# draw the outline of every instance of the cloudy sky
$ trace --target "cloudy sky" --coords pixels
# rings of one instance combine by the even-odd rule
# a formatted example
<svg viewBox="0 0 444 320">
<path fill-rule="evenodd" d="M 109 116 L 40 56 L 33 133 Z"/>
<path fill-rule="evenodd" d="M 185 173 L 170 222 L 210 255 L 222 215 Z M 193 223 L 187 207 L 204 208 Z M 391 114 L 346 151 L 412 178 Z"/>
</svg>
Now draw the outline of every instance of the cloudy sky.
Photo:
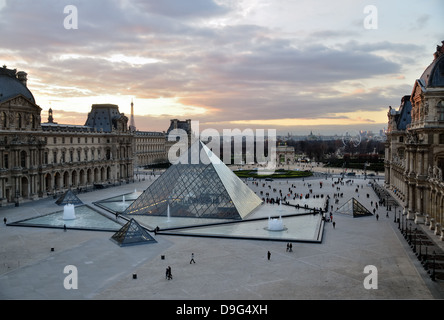
<svg viewBox="0 0 444 320">
<path fill-rule="evenodd" d="M 139 130 L 166 131 L 172 118 L 200 120 L 200 129 L 209 128 L 221 129 L 247 128 L 276 129 L 281 133 L 308 134 L 311 130 L 316 134 L 340 134 L 353 129 L 378 131 L 386 127 L 388 106 L 399 107 L 401 96 L 410 94 L 414 82 L 432 61 L 436 47 L 444 38 L 444 2 L 440 0 L 409 1 L 313 0 L 38 0 L 0 0 L 0 63 L 12 69 L 23 70 L 28 73 L 28 85 L 42 110 L 42 118 L 46 120 L 48 108 L 52 108 L 56 122 L 83 125 L 93 103 L 114 103 L 129 117 L 130 103 L 134 102 L 136 125 Z M 74 6 L 77 12 L 65 11 L 66 6 Z M 372 11 L 364 11 L 368 5 L 373 5 Z"/>
</svg>

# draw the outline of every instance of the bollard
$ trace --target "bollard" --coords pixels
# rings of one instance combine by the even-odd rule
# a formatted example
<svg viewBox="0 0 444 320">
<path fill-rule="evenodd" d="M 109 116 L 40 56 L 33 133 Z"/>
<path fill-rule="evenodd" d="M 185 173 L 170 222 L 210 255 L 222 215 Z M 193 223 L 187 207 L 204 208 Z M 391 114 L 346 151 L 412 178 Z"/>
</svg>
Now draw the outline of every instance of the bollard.
<svg viewBox="0 0 444 320">
<path fill-rule="evenodd" d="M 133 274 L 133 279 L 137 279 L 137 274 Z"/>
<path fill-rule="evenodd" d="M 54 251 L 54 248 L 52 246 L 51 251 Z"/>
<path fill-rule="evenodd" d="M 165 260 L 165 255 L 161 255 L 161 260 Z"/>
</svg>

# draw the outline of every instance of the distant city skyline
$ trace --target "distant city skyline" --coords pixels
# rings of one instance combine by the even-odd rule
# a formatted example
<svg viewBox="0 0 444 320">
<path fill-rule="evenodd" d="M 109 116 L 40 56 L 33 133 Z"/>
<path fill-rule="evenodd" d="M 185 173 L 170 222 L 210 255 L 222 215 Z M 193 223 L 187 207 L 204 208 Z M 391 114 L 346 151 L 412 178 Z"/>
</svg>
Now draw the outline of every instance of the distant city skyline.
<svg viewBox="0 0 444 320">
<path fill-rule="evenodd" d="M 398 108 L 402 97 L 411 93 L 414 82 L 432 61 L 435 48 L 444 38 L 443 2 L 438 0 L 414 1 L 368 1 L 212 0 L 181 1 L 177 0 L 97 0 L 93 1 L 43 0 L 0 0 L 0 64 L 28 72 L 28 86 L 42 110 L 42 121 L 46 121 L 49 107 L 54 110 L 54 122 L 83 125 L 92 104 L 113 103 L 129 117 L 133 100 L 136 129 L 148 131 L 166 131 L 171 118 L 199 120 L 201 129 L 250 128 L 276 129 L 278 134 L 303 134 L 340 135 L 351 130 L 379 131 L 386 128 L 388 107 Z"/>
</svg>

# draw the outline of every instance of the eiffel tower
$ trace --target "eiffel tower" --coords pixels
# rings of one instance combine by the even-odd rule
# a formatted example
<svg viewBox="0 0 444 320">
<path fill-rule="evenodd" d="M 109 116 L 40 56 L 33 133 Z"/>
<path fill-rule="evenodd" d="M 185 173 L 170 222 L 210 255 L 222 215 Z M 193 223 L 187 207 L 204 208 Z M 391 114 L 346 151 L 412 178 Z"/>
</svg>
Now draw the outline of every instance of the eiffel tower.
<svg viewBox="0 0 444 320">
<path fill-rule="evenodd" d="M 136 129 L 134 117 L 133 101 L 131 101 L 131 112 L 130 121 L 129 130 L 132 131 L 136 131 Z"/>
</svg>

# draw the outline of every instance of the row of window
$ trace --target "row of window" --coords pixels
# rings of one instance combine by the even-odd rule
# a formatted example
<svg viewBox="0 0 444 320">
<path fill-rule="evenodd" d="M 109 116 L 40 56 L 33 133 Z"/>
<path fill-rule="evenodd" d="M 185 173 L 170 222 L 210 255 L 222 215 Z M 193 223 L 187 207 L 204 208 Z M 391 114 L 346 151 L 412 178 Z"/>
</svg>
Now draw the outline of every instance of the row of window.
<svg viewBox="0 0 444 320">
<path fill-rule="evenodd" d="M 54 163 L 77 162 L 95 160 L 95 156 L 96 152 L 92 149 L 91 155 L 91 159 L 89 159 L 88 152 L 86 149 L 83 153 L 83 159 L 82 157 L 82 153 L 79 149 L 76 153 L 76 158 L 74 158 L 75 153 L 72 151 L 66 152 L 62 150 L 60 157 L 58 157 L 58 152 L 53 150 L 52 155 L 52 162 L 50 163 L 56 164 Z M 43 161 L 44 165 L 49 163 L 49 153 L 45 151 Z M 106 150 L 105 160 L 111 160 L 111 149 Z M 97 159 L 101 161 L 101 150 L 97 148 Z"/>
<path fill-rule="evenodd" d="M 444 134 L 439 134 L 438 139 L 438 144 L 444 144 Z M 405 142 L 404 141 L 404 136 L 400 136 L 398 141 L 401 143 Z M 429 141 L 429 143 L 434 143 L 433 140 L 433 134 L 431 137 L 432 141 Z"/>
<path fill-rule="evenodd" d="M 165 151 L 165 145 L 163 144 L 157 144 L 153 145 L 136 145 L 136 151 L 156 151 L 161 152 Z"/>
<path fill-rule="evenodd" d="M 51 153 L 49 152 L 44 152 L 43 160 L 43 164 L 47 164 L 51 163 L 53 164 L 57 163 L 76 162 L 94 160 L 102 160 L 101 149 L 92 150 L 90 157 L 88 150 L 84 150 L 83 152 L 79 150 L 75 153 L 72 151 L 66 152 L 62 151 L 59 157 L 59 152 L 55 151 Z M 28 168 L 27 159 L 27 152 L 23 150 L 19 155 L 19 165 L 23 168 Z M 3 158 L 3 168 L 8 169 L 10 168 L 10 157 L 8 153 L 4 153 Z M 105 155 L 105 160 L 111 160 L 111 150 L 107 148 Z M 52 160 L 50 163 L 49 155 L 52 154 Z M 30 167 L 31 166 L 35 165 L 31 159 Z M 127 155 L 127 153 L 123 150 L 122 155 Z"/>
<path fill-rule="evenodd" d="M 21 129 L 22 128 L 26 128 L 27 122 L 29 123 L 31 128 L 34 129 L 37 127 L 37 123 L 36 116 L 32 114 L 28 114 L 16 113 L 15 117 L 16 118 L 11 121 L 15 121 L 15 128 Z M 12 125 L 9 122 L 8 116 L 7 116 L 6 112 L 1 112 L 0 115 L 0 124 L 2 128 L 8 128 Z"/>
<path fill-rule="evenodd" d="M 73 137 L 53 137 L 52 141 L 54 145 L 55 144 L 56 144 L 60 141 L 62 144 L 69 143 L 73 144 L 75 140 L 78 143 L 82 143 L 82 139 L 84 143 L 88 143 L 88 139 L 91 143 L 96 143 L 96 141 L 100 144 L 101 143 L 101 139 L 100 137 L 96 140 L 95 137 L 91 137 L 89 140 L 88 137 L 77 137 L 77 139 L 76 139 Z M 44 139 L 46 144 L 47 142 L 48 144 L 48 138 L 46 137 Z M 107 141 L 108 144 L 110 142 L 108 138 Z"/>
</svg>

